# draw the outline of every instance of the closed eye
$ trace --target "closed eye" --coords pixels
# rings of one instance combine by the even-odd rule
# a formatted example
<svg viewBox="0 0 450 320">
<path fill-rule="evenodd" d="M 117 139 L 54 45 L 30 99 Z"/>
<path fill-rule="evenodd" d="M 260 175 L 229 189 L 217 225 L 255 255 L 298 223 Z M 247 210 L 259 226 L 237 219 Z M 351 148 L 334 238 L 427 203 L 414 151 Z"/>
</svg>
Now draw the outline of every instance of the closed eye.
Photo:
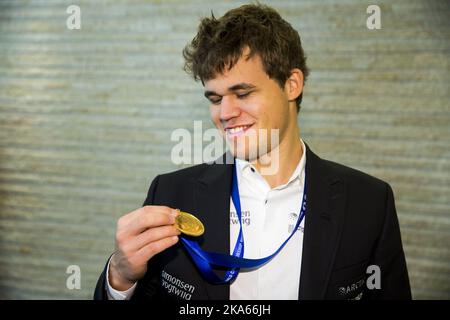
<svg viewBox="0 0 450 320">
<path fill-rule="evenodd" d="M 220 98 L 216 99 L 212 98 L 209 98 L 209 100 L 212 104 L 216 105 L 220 104 L 222 99 Z"/>
<path fill-rule="evenodd" d="M 207 98 L 213 105 L 218 105 L 221 103 L 222 99 L 222 97 L 221 96 L 213 95 L 208 95 Z M 250 95 L 253 91 L 247 91 L 249 92 L 239 93 L 235 92 L 235 96 L 239 99 L 244 99 Z"/>
<path fill-rule="evenodd" d="M 252 91 L 240 94 L 236 94 L 236 95 L 239 99 L 243 99 L 249 96 L 251 92 Z"/>
</svg>

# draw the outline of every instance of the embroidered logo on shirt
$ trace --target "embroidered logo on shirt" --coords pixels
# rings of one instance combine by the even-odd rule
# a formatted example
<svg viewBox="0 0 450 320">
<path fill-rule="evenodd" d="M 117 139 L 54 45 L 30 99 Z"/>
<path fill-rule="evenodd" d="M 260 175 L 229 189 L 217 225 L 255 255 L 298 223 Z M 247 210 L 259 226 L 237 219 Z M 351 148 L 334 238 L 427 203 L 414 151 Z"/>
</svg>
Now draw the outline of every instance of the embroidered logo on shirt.
<svg viewBox="0 0 450 320">
<path fill-rule="evenodd" d="M 288 214 L 289 223 L 288 224 L 288 234 L 290 234 L 292 233 L 298 218 L 298 214 L 294 212 L 292 212 Z M 304 228 L 300 225 L 297 230 L 298 230 L 303 233 L 304 232 Z"/>
<path fill-rule="evenodd" d="M 249 210 L 246 210 L 241 212 L 242 216 L 241 219 L 243 227 L 244 226 L 249 226 L 251 223 L 251 214 Z M 230 225 L 239 225 L 239 222 L 238 217 L 235 211 L 230 211 Z"/>
</svg>

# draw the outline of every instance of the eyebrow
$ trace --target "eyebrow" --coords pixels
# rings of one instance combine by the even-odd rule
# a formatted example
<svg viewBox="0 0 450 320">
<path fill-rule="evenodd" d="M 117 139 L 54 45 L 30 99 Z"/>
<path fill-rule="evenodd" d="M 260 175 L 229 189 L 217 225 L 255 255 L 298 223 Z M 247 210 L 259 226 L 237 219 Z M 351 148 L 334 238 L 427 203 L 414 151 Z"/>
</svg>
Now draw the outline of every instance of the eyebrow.
<svg viewBox="0 0 450 320">
<path fill-rule="evenodd" d="M 227 91 L 232 92 L 234 92 L 240 90 L 246 90 L 255 88 L 256 86 L 253 85 L 248 83 L 239 83 L 228 88 Z M 217 93 L 213 91 L 207 90 L 204 94 L 205 97 L 208 98 L 211 96 L 222 96 Z"/>
</svg>

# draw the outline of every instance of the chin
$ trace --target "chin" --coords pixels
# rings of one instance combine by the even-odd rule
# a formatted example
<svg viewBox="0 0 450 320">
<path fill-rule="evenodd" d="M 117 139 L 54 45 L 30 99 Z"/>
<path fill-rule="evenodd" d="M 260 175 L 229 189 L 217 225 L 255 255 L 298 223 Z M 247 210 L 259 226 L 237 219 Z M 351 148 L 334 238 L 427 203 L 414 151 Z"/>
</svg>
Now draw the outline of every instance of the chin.
<svg viewBox="0 0 450 320">
<path fill-rule="evenodd" d="M 234 157 L 238 159 L 244 160 L 250 162 L 251 162 L 257 159 L 258 157 L 257 150 L 250 150 L 246 148 L 241 148 L 237 147 L 239 148 L 231 148 L 231 151 Z"/>
<path fill-rule="evenodd" d="M 245 135 L 241 137 L 237 138 L 230 139 L 226 139 L 227 144 L 230 150 L 234 157 L 240 159 L 245 160 L 251 162 L 268 153 L 268 148 L 270 148 L 270 144 L 259 142 L 260 138 L 256 135 L 252 134 L 250 135 Z"/>
</svg>

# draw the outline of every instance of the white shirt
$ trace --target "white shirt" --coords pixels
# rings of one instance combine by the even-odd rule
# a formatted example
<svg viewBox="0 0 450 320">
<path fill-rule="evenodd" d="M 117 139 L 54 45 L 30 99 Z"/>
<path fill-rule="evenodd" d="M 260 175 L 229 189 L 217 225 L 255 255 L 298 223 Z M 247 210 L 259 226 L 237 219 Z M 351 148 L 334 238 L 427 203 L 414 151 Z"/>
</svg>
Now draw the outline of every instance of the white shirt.
<svg viewBox="0 0 450 320">
<path fill-rule="evenodd" d="M 258 259 L 268 256 L 275 252 L 290 235 L 299 215 L 303 195 L 304 177 L 304 171 L 306 160 L 305 151 L 295 170 L 287 183 L 276 187 L 272 189 L 260 174 L 249 162 L 237 159 L 237 173 L 242 215 L 242 223 L 244 239 L 244 258 Z M 298 230 L 279 253 L 270 261 L 257 269 L 246 271 L 241 270 L 237 278 L 230 286 L 230 300 L 236 300 L 243 299 L 256 300 L 260 299 L 273 300 L 279 299 L 292 300 L 298 299 L 303 238 L 304 219 Z M 233 252 L 239 230 L 235 207 L 230 199 L 230 252 Z M 301 141 L 303 150 L 306 150 L 303 141 Z"/>
<path fill-rule="evenodd" d="M 301 139 L 303 153 L 299 163 L 287 183 L 276 187 L 272 189 L 256 169 L 247 161 L 236 159 L 237 173 L 242 215 L 242 224 L 244 240 L 244 258 L 262 258 L 274 253 L 290 235 L 299 215 L 303 193 L 306 158 L 306 147 Z M 299 228 L 280 252 L 271 261 L 256 269 L 247 270 L 241 269 L 237 277 L 230 286 L 230 300 L 246 299 L 251 300 L 274 300 L 278 299 L 297 300 L 299 291 L 304 227 L 306 215 Z M 230 196 L 230 254 L 232 254 L 239 231 L 239 225 L 234 205 Z M 112 288 L 107 277 L 107 290 L 108 298 L 118 300 L 129 299 L 135 290 L 136 284 L 126 291 L 118 291 Z M 108 263 L 107 276 L 109 268 Z"/>
</svg>

